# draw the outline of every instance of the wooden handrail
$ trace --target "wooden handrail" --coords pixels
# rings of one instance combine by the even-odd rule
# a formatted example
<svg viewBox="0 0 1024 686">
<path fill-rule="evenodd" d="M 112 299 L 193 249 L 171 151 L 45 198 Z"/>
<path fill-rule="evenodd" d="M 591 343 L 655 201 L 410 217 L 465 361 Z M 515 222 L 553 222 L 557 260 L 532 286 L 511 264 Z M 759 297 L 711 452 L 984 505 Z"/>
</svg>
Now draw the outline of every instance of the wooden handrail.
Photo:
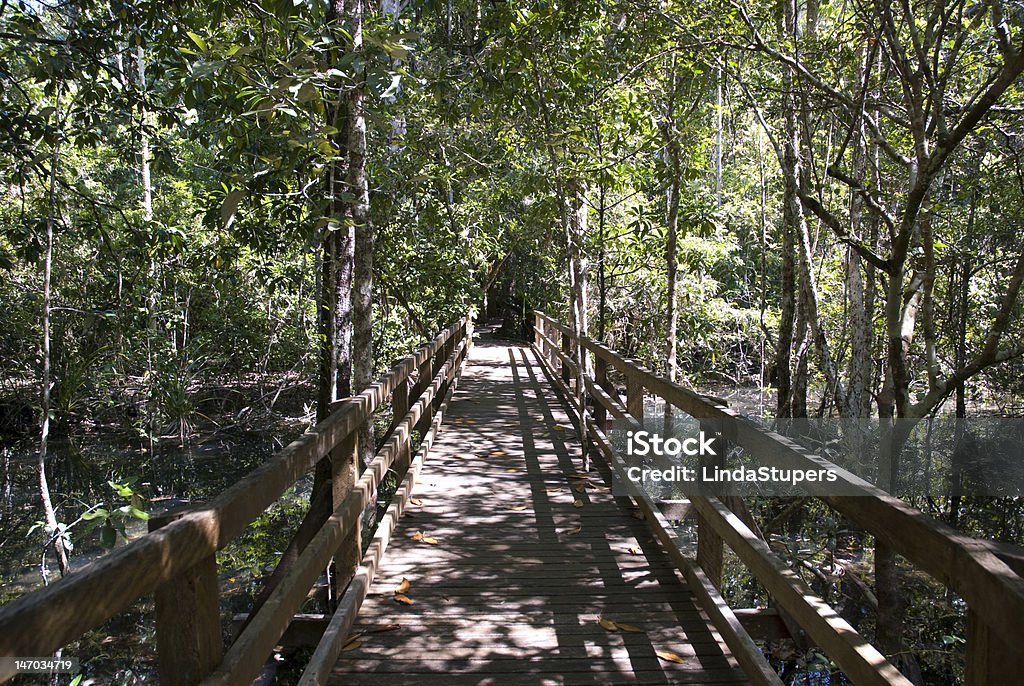
<svg viewBox="0 0 1024 686">
<path fill-rule="evenodd" d="M 1024 581 L 991 543 L 968 536 L 932 519 L 903 501 L 774 432 L 768 431 L 717 403 L 659 376 L 589 337 L 582 337 L 578 344 L 594 356 L 599 366 L 612 366 L 626 377 L 629 394 L 626 408 L 606 391 L 600 380 L 585 378 L 587 389 L 601 409 L 625 420 L 642 415 L 643 388 L 697 419 L 711 420 L 716 431 L 768 464 L 786 468 L 831 469 L 840 479 L 825 491 L 819 483 L 802 483 L 802 488 L 866 530 L 918 567 L 963 597 L 971 609 L 972 623 L 986 627 L 969 640 L 969 657 L 993 653 L 993 645 L 1006 646 L 1005 655 L 1013 654 L 1012 646 L 1024 643 L 1024 628 L 1019 619 L 1024 613 Z M 775 564 L 758 545 L 751 548 L 736 516 L 727 517 L 720 502 L 711 498 L 693 498 L 702 521 L 709 523 L 717 535 L 725 538 L 756 574 L 759 566 L 763 576 Z M 577 341 L 571 329 L 542 312 L 536 312 L 537 353 L 550 366 L 557 358 L 564 371 L 576 372 L 573 358 L 563 350 L 566 338 L 575 346 Z M 997 666 L 985 658 L 986 667 L 967 670 L 973 683 L 989 683 L 998 668 L 1008 675 L 1015 667 Z M 874 656 L 859 660 L 854 649 L 844 661 L 855 681 L 863 663 L 876 666 L 879 674 L 889 669 Z M 594 417 L 583 415 L 597 438 L 598 447 L 621 466 L 621 458 L 611 447 Z M 843 645 L 823 636 L 821 624 L 813 631 L 822 646 L 844 651 Z M 812 614 L 792 605 L 798 618 L 819 622 Z M 786 593 L 782 587 L 768 582 L 768 589 Z M 579 412 L 572 394 L 567 392 L 570 404 Z M 555 332 L 562 337 L 562 346 L 555 344 Z M 559 385 L 558 373 L 552 372 L 554 382 Z"/>
<path fill-rule="evenodd" d="M 468 343 L 462 339 L 425 391 L 363 473 L 353 488 L 303 551 L 294 566 L 231 646 L 219 668 L 204 681 L 203 685 L 242 686 L 252 682 L 282 635 L 313 584 L 345 538 L 360 522 L 360 516 L 370 502 L 383 478 L 398 456 L 411 442 L 412 428 L 425 413 L 449 377 L 458 367 Z"/>
<path fill-rule="evenodd" d="M 414 371 L 436 363 L 439 373 L 452 373 L 451 366 L 446 364 L 456 348 L 464 349 L 472 334 L 471 318 L 467 315 L 446 328 L 433 341 L 399 363 L 358 395 L 335 403 L 329 416 L 207 504 L 195 508 L 45 588 L 26 595 L 0 607 L 0 656 L 35 656 L 49 654 L 121 612 L 142 597 L 179 578 L 186 578 L 195 568 L 237 537 L 318 461 L 358 429 Z M 411 397 L 402 395 L 401 401 L 409 404 L 430 388 L 430 380 L 421 379 Z M 0 683 L 13 677 L 13 673 L 0 671 Z M 198 683 L 198 678 L 192 674 L 180 683 Z"/>
</svg>

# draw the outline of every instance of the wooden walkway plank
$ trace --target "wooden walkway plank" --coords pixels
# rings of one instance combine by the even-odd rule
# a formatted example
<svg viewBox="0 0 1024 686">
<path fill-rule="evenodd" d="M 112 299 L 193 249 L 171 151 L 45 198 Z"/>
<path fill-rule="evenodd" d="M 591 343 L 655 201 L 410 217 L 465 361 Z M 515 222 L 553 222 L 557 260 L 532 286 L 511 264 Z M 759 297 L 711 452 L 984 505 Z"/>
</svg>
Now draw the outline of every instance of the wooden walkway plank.
<svg viewBox="0 0 1024 686">
<path fill-rule="evenodd" d="M 473 348 L 459 388 L 450 403 L 448 419 L 415 486 L 415 502 L 400 522 L 353 630 L 354 639 L 332 672 L 332 684 L 596 684 L 744 684 L 746 678 L 645 524 L 637 519 L 627 500 L 614 498 L 594 472 L 591 487 L 583 489 L 577 476 L 579 448 L 569 419 L 532 352 L 519 346 L 480 342 Z M 597 622 L 601 617 L 637 626 L 642 632 L 608 631 Z M 411 605 L 396 603 L 393 592 L 405 580 Z M 678 655 L 680 663 L 664 660 L 658 653 Z"/>
</svg>

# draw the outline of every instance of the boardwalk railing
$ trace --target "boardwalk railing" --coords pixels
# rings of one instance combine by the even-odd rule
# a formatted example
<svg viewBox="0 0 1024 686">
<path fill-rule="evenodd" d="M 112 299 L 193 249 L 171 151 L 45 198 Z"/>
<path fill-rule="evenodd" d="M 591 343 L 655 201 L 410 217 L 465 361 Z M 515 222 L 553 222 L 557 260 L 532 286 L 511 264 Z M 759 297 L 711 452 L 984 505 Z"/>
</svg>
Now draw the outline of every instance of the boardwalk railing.
<svg viewBox="0 0 1024 686">
<path fill-rule="evenodd" d="M 156 529 L 44 589 L 22 597 L 0 608 L 0 656 L 20 657 L 48 655 L 120 613 L 147 594 L 155 594 L 157 642 L 161 684 L 171 686 L 201 683 L 250 684 L 291 623 L 294 615 L 332 559 L 341 571 L 334 580 L 340 601 L 319 652 L 341 650 L 327 639 L 357 610 L 368 587 L 366 563 L 382 550 L 407 497 L 415 471 L 438 431 L 445 401 L 454 388 L 472 340 L 472 319 L 466 315 L 358 395 L 335 403 L 330 416 L 208 503 L 162 518 Z M 333 480 L 332 513 L 301 551 L 225 653 L 224 648 L 215 553 L 234 540 L 322 458 L 331 458 Z M 363 511 L 375 501 L 377 488 L 390 467 L 398 473 L 400 488 L 361 565 L 360 521 Z M 394 419 L 382 447 L 358 479 L 353 475 L 359 431 L 385 402 L 391 403 Z M 414 430 L 423 439 L 416 455 L 411 457 Z M 14 674 L 0 671 L 0 683 Z"/>
<path fill-rule="evenodd" d="M 534 348 L 578 415 L 585 417 L 589 437 L 619 478 L 627 483 L 626 464 L 606 436 L 609 415 L 640 430 L 645 392 L 702 421 L 702 429 L 740 446 L 766 466 L 803 469 L 833 469 L 846 496 L 827 495 L 817 484 L 805 485 L 809 493 L 874 536 L 877 544 L 887 546 L 963 598 L 968 605 L 966 675 L 970 686 L 1018 683 L 1024 671 L 1024 566 L 1020 557 L 1004 552 L 998 545 L 963 534 L 931 518 L 910 505 L 776 433 L 761 428 L 718 403 L 671 382 L 588 337 L 577 340 L 571 328 L 540 312 L 536 312 Z M 690 501 L 698 516 L 697 560 L 685 558 L 675 534 L 654 502 L 638 496 L 638 506 L 685 576 L 754 684 L 780 684 L 734 613 L 720 597 L 723 543 L 731 548 L 773 598 L 776 605 L 857 684 L 908 684 L 912 683 L 821 598 L 817 597 L 795 572 L 769 548 L 740 499 L 693 496 Z M 581 344 L 593 374 L 583 374 L 586 391 L 596 401 L 582 413 L 569 385 L 576 376 L 576 346 Z M 609 367 L 625 379 L 625 404 L 608 378 Z"/>
</svg>

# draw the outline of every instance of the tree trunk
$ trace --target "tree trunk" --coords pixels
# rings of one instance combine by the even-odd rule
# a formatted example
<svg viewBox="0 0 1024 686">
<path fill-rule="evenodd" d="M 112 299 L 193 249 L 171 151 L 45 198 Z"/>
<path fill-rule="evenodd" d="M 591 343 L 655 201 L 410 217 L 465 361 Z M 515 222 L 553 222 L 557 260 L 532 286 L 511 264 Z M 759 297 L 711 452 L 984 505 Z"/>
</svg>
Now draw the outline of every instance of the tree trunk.
<svg viewBox="0 0 1024 686">
<path fill-rule="evenodd" d="M 370 205 L 366 167 L 367 147 L 364 101 L 366 75 L 364 70 L 358 83 L 350 90 L 349 105 L 349 142 L 348 187 L 354 198 L 351 209 L 352 222 L 355 230 L 354 283 L 352 299 L 353 325 L 352 350 L 354 391 L 360 392 L 372 383 L 374 376 L 373 351 L 373 266 L 374 234 L 370 213 Z M 347 9 L 354 52 L 363 52 L 363 24 L 365 7 L 363 0 L 348 0 Z M 372 460 L 376 450 L 372 416 L 361 429 L 359 439 L 360 462 L 365 465 Z"/>
<path fill-rule="evenodd" d="M 666 239 L 665 248 L 666 270 L 666 316 L 667 324 L 666 347 L 666 372 L 670 381 L 676 382 L 678 374 L 677 353 L 678 333 L 677 281 L 678 277 L 678 225 L 681 182 L 681 158 L 682 154 L 676 120 L 676 69 L 673 59 L 670 89 L 665 122 L 662 127 L 669 164 L 669 180 L 666 213 Z M 665 402 L 663 432 L 667 436 L 671 434 L 673 410 L 671 403 Z M 717 191 L 720 203 L 720 137 L 721 114 L 719 109 L 717 116 L 719 127 L 716 179 Z M 718 83 L 718 92 L 720 97 L 722 86 Z"/>
<path fill-rule="evenodd" d="M 64 533 L 60 528 L 49 490 L 46 467 L 51 417 L 52 362 L 51 341 L 52 273 L 54 242 L 56 176 L 60 159 L 60 148 L 57 142 L 51 156 L 50 181 L 48 197 L 48 210 L 46 224 L 46 239 L 43 269 L 43 297 L 41 354 L 42 359 L 40 421 L 40 438 L 37 465 L 38 488 L 46 526 L 47 535 L 51 537 L 59 568 L 62 576 L 70 572 L 70 565 L 65 545 Z M 44 583 L 48 581 L 44 558 L 42 572 Z"/>
</svg>

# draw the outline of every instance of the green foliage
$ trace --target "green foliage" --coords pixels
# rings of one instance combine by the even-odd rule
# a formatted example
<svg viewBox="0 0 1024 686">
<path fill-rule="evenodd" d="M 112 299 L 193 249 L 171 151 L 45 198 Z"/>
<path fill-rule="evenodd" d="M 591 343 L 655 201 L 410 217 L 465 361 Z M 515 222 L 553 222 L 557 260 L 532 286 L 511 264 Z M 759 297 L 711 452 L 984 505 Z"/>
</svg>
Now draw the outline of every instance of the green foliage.
<svg viewBox="0 0 1024 686">
<path fill-rule="evenodd" d="M 84 524 L 79 535 L 83 538 L 94 531 L 98 531 L 100 543 L 106 548 L 113 548 L 119 534 L 124 541 L 128 538 L 127 525 L 133 521 L 148 521 L 149 517 L 146 511 L 146 500 L 138 490 L 133 488 L 138 477 L 132 477 L 120 483 L 108 481 L 109 486 L 124 504 L 119 506 L 95 507 L 89 509 L 80 518 Z"/>
</svg>

